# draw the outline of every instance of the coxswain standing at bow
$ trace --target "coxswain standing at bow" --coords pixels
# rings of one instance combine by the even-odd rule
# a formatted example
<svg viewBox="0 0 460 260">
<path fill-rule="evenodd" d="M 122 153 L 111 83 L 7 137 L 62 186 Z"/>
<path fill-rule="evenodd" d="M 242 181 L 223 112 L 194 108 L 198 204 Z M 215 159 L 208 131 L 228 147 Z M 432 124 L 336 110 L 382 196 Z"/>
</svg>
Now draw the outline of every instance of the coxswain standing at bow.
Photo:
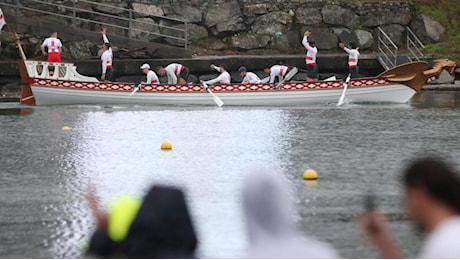
<svg viewBox="0 0 460 260">
<path fill-rule="evenodd" d="M 160 67 L 157 69 L 157 73 L 161 76 L 167 75 L 168 79 L 168 84 L 175 84 L 180 83 L 178 84 L 183 85 L 187 84 L 187 81 L 190 74 L 190 70 L 186 67 L 180 64 L 176 63 L 172 63 L 165 67 Z"/>
<path fill-rule="evenodd" d="M 45 47 L 46 47 L 48 52 L 48 56 L 47 60 L 50 62 L 61 62 L 61 59 L 60 54 L 62 50 L 62 45 L 61 41 L 57 38 L 58 34 L 57 32 L 53 32 L 50 36 L 50 37 L 45 39 L 43 43 L 40 47 L 43 55 L 47 55 L 45 51 Z"/>
<path fill-rule="evenodd" d="M 353 78 L 358 78 L 358 74 L 359 70 L 358 63 L 359 56 L 360 54 L 358 50 L 357 45 L 355 42 L 350 42 L 349 47 L 351 48 L 347 48 L 344 44 L 345 43 L 339 43 L 339 47 L 349 54 L 348 61 L 350 77 Z"/>
<path fill-rule="evenodd" d="M 318 68 L 316 62 L 317 53 L 318 51 L 314 41 L 307 38 L 312 34 L 308 31 L 306 31 L 303 38 L 302 43 L 305 48 L 306 48 L 307 52 L 306 56 L 307 74 L 307 82 L 313 82 L 318 81 Z"/>
<path fill-rule="evenodd" d="M 106 28 L 102 28 L 101 32 L 103 37 L 103 41 L 104 41 L 102 49 L 103 49 L 103 53 L 101 56 L 102 67 L 102 71 L 101 80 L 104 81 L 109 82 L 113 81 L 113 79 L 114 75 L 112 66 L 113 56 L 112 49 L 108 39 L 106 35 Z"/>
<path fill-rule="evenodd" d="M 217 83 L 224 84 L 230 84 L 231 82 L 231 77 L 229 73 L 227 72 L 226 67 L 224 64 L 219 65 L 221 66 L 216 66 L 213 64 L 209 66 L 211 67 L 209 68 L 214 69 L 221 73 L 219 76 L 214 79 L 206 81 L 201 81 L 202 83 L 209 84 L 213 84 Z"/>
</svg>

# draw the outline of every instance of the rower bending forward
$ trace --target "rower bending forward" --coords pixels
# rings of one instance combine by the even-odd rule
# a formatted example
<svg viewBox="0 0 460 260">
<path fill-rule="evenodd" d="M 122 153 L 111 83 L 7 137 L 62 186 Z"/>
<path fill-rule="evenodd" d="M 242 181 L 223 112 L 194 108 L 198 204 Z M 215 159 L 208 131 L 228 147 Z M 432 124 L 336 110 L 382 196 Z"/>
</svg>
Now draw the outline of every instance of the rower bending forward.
<svg viewBox="0 0 460 260">
<path fill-rule="evenodd" d="M 162 76 L 167 75 L 168 79 L 168 84 L 175 84 L 179 83 L 180 85 L 184 85 L 186 84 L 190 74 L 190 70 L 186 67 L 180 64 L 176 63 L 172 63 L 165 67 L 159 67 L 157 70 L 158 75 Z"/>
</svg>

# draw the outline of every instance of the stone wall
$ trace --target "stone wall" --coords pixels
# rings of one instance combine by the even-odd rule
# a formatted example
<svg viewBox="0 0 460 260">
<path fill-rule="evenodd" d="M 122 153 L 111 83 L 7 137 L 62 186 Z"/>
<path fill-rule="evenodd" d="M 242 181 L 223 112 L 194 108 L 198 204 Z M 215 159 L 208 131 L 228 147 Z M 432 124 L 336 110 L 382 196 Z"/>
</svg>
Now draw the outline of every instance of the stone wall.
<svg viewBox="0 0 460 260">
<path fill-rule="evenodd" d="M 289 1 L 277 0 L 168 0 L 149 1 L 145 0 L 127 1 L 117 0 L 106 0 L 102 2 L 120 7 L 133 9 L 136 13 L 134 19 L 139 22 L 148 20 L 163 25 L 183 28 L 183 25 L 157 20 L 154 16 L 159 15 L 187 20 L 192 50 L 195 54 L 244 53 L 252 54 L 303 53 L 303 48 L 300 43 L 305 30 L 312 31 L 311 38 L 315 40 L 319 51 L 336 51 L 339 42 L 357 42 L 361 51 L 374 50 L 376 46 L 376 28 L 380 27 L 387 32 L 398 46 L 404 47 L 405 41 L 406 26 L 410 26 L 425 43 L 441 41 L 446 31 L 439 23 L 424 15 L 416 15 L 416 8 L 410 1 L 377 1 L 313 0 L 293 0 Z M 110 8 L 97 7 L 83 2 L 77 2 L 78 7 L 87 10 L 93 10 L 119 16 L 128 16 L 126 12 Z M 153 37 L 148 40 L 177 45 L 178 42 L 163 39 L 158 37 Z M 99 18 L 92 14 L 91 19 L 115 24 L 120 22 Z M 79 23 L 80 28 L 96 29 L 86 23 Z M 110 33 L 123 35 L 123 32 L 112 29 Z M 26 16 L 40 15 L 32 12 L 23 12 Z M 72 1 L 59 1 L 59 3 L 70 5 Z M 65 12 L 58 8 L 54 8 L 51 12 Z M 146 37 L 140 34 L 133 37 L 141 38 Z M 170 29 L 160 29 L 164 34 Z M 16 0 L 4 0 L 9 3 Z M 154 28 L 145 28 L 150 31 Z"/>
</svg>

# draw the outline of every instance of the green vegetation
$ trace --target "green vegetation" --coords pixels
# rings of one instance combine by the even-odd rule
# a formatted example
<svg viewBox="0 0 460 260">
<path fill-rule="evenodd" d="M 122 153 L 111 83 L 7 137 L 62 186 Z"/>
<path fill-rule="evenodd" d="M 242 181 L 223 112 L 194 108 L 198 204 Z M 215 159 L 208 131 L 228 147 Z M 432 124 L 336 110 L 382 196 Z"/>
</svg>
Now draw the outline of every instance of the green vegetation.
<svg viewBox="0 0 460 260">
<path fill-rule="evenodd" d="M 441 41 L 443 42 L 427 45 L 426 48 L 427 52 L 437 58 L 448 58 L 457 62 L 460 63 L 460 20 L 458 19 L 460 16 L 460 5 L 458 4 L 458 0 L 412 0 L 412 2 L 416 7 L 416 14 L 420 14 L 420 13 L 428 15 L 439 21 L 447 30 L 446 38 Z M 377 2 L 381 0 L 355 0 L 353 1 L 370 2 Z M 398 2 L 402 0 L 385 0 L 388 1 L 394 1 Z"/>
<path fill-rule="evenodd" d="M 440 58 L 448 58 L 460 62 L 460 20 L 457 19 L 460 17 L 460 5 L 451 0 L 439 0 L 435 1 L 431 0 L 414 0 L 415 3 L 418 4 L 419 8 L 418 12 L 431 16 L 438 20 L 447 30 L 447 34 L 446 39 L 439 43 L 427 45 L 427 51 L 435 57 Z"/>
</svg>

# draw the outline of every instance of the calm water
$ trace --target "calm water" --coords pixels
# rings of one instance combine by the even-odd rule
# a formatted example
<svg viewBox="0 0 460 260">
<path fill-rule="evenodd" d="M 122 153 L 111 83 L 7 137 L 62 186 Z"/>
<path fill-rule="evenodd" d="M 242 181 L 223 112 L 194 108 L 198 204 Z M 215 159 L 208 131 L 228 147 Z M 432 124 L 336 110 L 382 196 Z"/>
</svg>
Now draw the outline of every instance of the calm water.
<svg viewBox="0 0 460 260">
<path fill-rule="evenodd" d="M 403 245 L 407 257 L 415 257 L 422 237 L 416 233 L 406 218 L 399 201 L 401 193 L 398 177 L 408 159 L 425 151 L 436 151 L 460 164 L 460 93 L 444 92 L 425 92 L 413 98 L 410 104 L 398 105 L 346 105 L 338 109 L 334 104 L 326 106 L 279 108 L 223 107 L 75 106 L 25 107 L 9 103 L 0 104 L 0 202 L 0 258 L 79 258 L 95 223 L 84 198 L 86 187 L 91 184 L 96 186 L 103 203 L 107 205 L 114 196 L 123 193 L 142 194 L 153 183 L 172 184 L 185 188 L 200 241 L 199 258 L 237 258 L 242 256 L 247 243 L 240 205 L 240 192 L 242 177 L 250 168 L 262 166 L 278 169 L 289 178 L 299 214 L 297 223 L 304 233 L 332 243 L 344 258 L 373 258 L 377 256 L 361 237 L 354 218 L 362 211 L 362 196 L 371 189 L 378 195 L 380 208 L 387 214 L 399 243 Z M 318 171 L 320 179 L 316 182 L 304 182 L 301 174 L 310 167 Z M 172 142 L 173 150 L 168 152 L 158 149 L 163 141 Z M 71 127 L 71 131 L 62 131 L 63 126 Z"/>
</svg>

